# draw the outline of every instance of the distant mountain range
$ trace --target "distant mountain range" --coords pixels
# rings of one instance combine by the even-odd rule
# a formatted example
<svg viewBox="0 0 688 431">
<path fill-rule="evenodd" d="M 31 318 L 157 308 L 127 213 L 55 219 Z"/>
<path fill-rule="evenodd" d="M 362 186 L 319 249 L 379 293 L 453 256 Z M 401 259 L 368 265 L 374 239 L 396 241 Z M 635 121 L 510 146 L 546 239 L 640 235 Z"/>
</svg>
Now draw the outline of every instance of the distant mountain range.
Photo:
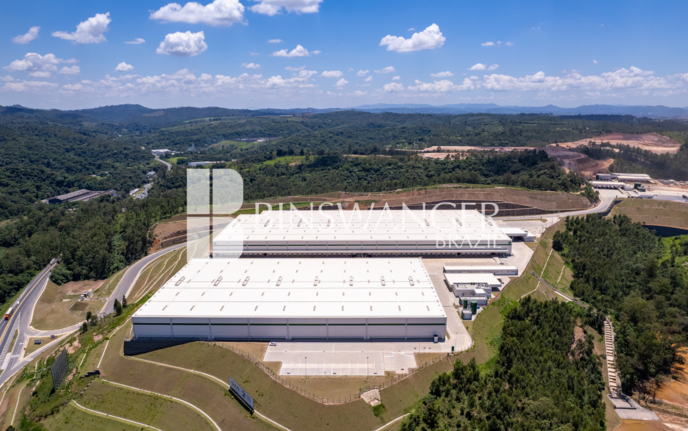
<svg viewBox="0 0 688 431">
<path fill-rule="evenodd" d="M 436 106 L 424 104 L 385 104 L 363 105 L 350 108 L 329 108 L 325 109 L 307 108 L 285 109 L 231 109 L 216 107 L 186 107 L 155 109 L 135 104 L 125 104 L 86 109 L 65 111 L 59 110 L 43 110 L 28 108 L 16 105 L 4 107 L 0 106 L 0 116 L 11 115 L 40 117 L 48 119 L 71 121 L 95 121 L 144 126 L 158 126 L 176 122 L 221 117 L 246 117 L 325 113 L 339 111 L 349 111 L 353 110 L 374 113 L 427 114 L 454 115 L 476 113 L 501 114 L 538 114 L 564 116 L 572 116 L 576 115 L 591 116 L 603 115 L 645 117 L 655 119 L 688 119 L 688 108 L 676 108 L 660 106 L 586 105 L 574 108 L 563 108 L 552 105 L 540 107 L 510 106 L 502 106 L 494 104 L 456 104 Z"/>
<path fill-rule="evenodd" d="M 638 117 L 659 118 L 688 118 L 688 108 L 675 108 L 663 106 L 589 105 L 585 105 L 574 108 L 563 108 L 552 105 L 540 107 L 512 106 L 502 106 L 494 104 L 454 104 L 437 106 L 422 104 L 403 104 L 399 105 L 389 104 L 376 104 L 372 105 L 360 105 L 352 109 L 375 113 L 388 112 L 405 114 L 409 113 L 424 114 L 457 114 L 480 113 L 503 114 L 541 114 L 564 115 L 630 115 Z"/>
</svg>

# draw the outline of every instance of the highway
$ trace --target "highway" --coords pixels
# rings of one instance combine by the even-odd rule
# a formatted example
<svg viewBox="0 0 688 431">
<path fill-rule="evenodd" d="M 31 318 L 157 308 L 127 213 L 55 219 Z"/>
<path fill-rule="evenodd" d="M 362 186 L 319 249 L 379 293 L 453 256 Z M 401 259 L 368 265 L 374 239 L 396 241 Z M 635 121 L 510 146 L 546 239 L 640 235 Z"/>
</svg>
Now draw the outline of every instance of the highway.
<svg viewBox="0 0 688 431">
<path fill-rule="evenodd" d="M 63 329 L 48 331 L 35 330 L 30 326 L 35 305 L 46 285 L 51 271 L 56 263 L 51 263 L 32 279 L 13 306 L 16 310 L 8 321 L 2 319 L 0 326 L 0 368 L 5 370 L 0 376 L 0 386 L 17 371 L 27 364 L 32 358 L 20 360 L 25 341 L 30 337 L 41 336 L 61 335 L 78 329 L 81 323 Z M 19 334 L 11 352 L 8 351 L 16 329 L 20 330 Z"/>
</svg>

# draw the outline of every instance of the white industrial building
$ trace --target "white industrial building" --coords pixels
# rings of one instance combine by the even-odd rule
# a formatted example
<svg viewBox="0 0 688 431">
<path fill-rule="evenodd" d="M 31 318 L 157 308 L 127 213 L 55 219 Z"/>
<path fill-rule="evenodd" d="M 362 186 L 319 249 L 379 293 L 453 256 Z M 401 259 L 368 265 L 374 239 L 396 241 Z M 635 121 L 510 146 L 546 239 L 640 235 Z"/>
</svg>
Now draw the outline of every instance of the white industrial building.
<svg viewBox="0 0 688 431">
<path fill-rule="evenodd" d="M 652 178 L 646 174 L 640 174 L 618 173 L 601 173 L 596 175 L 596 179 L 602 181 L 610 181 L 633 182 L 651 182 Z"/>
<path fill-rule="evenodd" d="M 374 259 L 314 258 L 246 258 L 237 260 L 219 259 L 199 259 L 191 261 L 158 291 L 132 317 L 134 336 L 138 339 L 264 340 L 283 339 L 369 339 L 430 340 L 436 335 L 441 341 L 445 339 L 447 317 L 429 276 L 420 258 L 378 258 Z"/>
<path fill-rule="evenodd" d="M 622 182 L 616 181 L 591 181 L 591 185 L 595 188 L 600 189 L 614 189 L 629 190 L 633 190 L 633 185 Z"/>
<path fill-rule="evenodd" d="M 462 285 L 479 285 L 489 287 L 488 291 L 501 290 L 502 285 L 503 285 L 501 281 L 491 273 L 467 273 L 463 274 L 451 273 L 444 273 L 445 284 L 450 288 Z"/>
<path fill-rule="evenodd" d="M 320 211 L 316 209 L 311 211 L 266 211 L 258 215 L 240 215 L 213 239 L 213 255 L 218 258 L 234 254 L 238 243 L 243 256 L 397 256 L 487 254 L 511 254 L 512 240 L 496 223 L 474 210 L 422 211 L 418 210 L 344 211 L 338 210 Z"/>
<path fill-rule="evenodd" d="M 495 275 L 518 276 L 518 267 L 506 265 L 493 265 L 479 266 L 475 265 L 471 266 L 447 265 L 443 267 L 443 273 L 468 274 L 489 273 Z"/>
</svg>

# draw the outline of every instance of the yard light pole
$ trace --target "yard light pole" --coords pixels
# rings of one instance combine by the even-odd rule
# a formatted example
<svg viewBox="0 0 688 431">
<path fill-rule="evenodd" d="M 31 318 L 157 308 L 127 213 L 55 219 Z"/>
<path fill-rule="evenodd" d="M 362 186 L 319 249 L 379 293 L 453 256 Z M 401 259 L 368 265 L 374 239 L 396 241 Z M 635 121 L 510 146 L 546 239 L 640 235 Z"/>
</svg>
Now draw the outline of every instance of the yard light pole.
<svg viewBox="0 0 688 431">
<path fill-rule="evenodd" d="M 367 379 L 366 381 L 370 380 L 369 379 L 369 370 L 368 361 L 368 357 L 366 357 L 366 365 Z"/>
</svg>

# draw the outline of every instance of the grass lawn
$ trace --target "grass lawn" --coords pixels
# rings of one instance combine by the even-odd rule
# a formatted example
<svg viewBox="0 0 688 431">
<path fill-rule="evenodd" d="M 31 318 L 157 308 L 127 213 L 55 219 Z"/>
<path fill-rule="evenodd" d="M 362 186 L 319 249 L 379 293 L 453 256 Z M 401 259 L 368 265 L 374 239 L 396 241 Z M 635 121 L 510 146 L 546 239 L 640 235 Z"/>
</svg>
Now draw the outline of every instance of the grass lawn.
<svg viewBox="0 0 688 431">
<path fill-rule="evenodd" d="M 26 406 L 31 395 L 31 391 L 26 388 L 27 382 L 24 381 L 14 385 L 7 393 L 0 408 L 0 424 L 2 424 L 2 429 L 4 430 L 11 425 L 19 426 L 22 415 L 22 411 Z M 17 410 L 14 420 L 12 424 L 12 417 L 14 413 Z"/>
<path fill-rule="evenodd" d="M 225 149 L 227 150 L 231 149 L 228 147 L 233 147 L 238 149 L 242 149 L 247 148 L 253 146 L 257 144 L 256 142 L 248 142 L 229 140 L 224 140 L 217 143 L 210 145 L 207 149 L 215 149 L 221 151 Z"/>
<path fill-rule="evenodd" d="M 278 157 L 274 159 L 263 162 L 263 164 L 268 165 L 273 165 L 277 163 L 282 163 L 289 164 L 302 161 L 305 160 L 306 156 L 284 156 L 282 157 Z"/>
<path fill-rule="evenodd" d="M 150 425 L 163 430 L 169 430 L 173 429 L 195 431 L 210 431 L 215 428 L 200 414 L 186 405 L 164 398 L 114 386 L 95 379 L 81 399 L 77 400 L 82 406 L 95 410 Z M 203 405 L 198 407 L 203 409 Z"/>
<path fill-rule="evenodd" d="M 27 345 L 24 355 L 27 356 L 37 350 L 43 347 L 47 344 L 55 340 L 53 340 L 49 337 L 36 337 L 34 338 L 30 338 Z M 34 340 L 41 340 L 41 344 L 34 344 Z"/>
<path fill-rule="evenodd" d="M 626 199 L 614 207 L 611 214 L 625 214 L 629 216 L 633 222 L 640 222 L 644 224 L 666 226 L 670 226 L 684 229 L 688 228 L 688 205 L 682 202 L 660 201 L 641 199 Z"/>
<path fill-rule="evenodd" d="M 121 354 L 123 338 L 131 329 L 130 322 L 111 338 L 107 352 L 100 369 L 104 379 L 159 393 L 170 395 L 184 400 L 200 408 L 214 419 L 222 429 L 251 430 L 274 430 L 273 426 L 249 414 L 247 410 L 231 397 L 226 389 L 206 378 L 179 370 L 149 364 L 129 358 L 125 358 Z M 262 411 L 258 400 L 259 411 L 274 419 L 266 412 Z M 221 380 L 227 381 L 227 375 L 221 375 Z M 216 347 L 223 352 L 229 352 L 229 350 Z M 254 392 L 254 398 L 261 397 Z"/>
<path fill-rule="evenodd" d="M 168 280 L 177 272 L 186 265 L 186 249 L 184 248 L 163 255 L 152 262 L 142 271 L 134 287 L 127 298 L 130 303 L 136 301 L 148 292 L 155 292 Z"/>
<path fill-rule="evenodd" d="M 79 301 L 75 302 L 70 309 L 70 311 L 79 316 L 85 321 L 87 313 L 89 311 L 93 314 L 97 314 L 102 308 L 106 301 L 105 299 L 88 299 L 90 300 Z"/>
<path fill-rule="evenodd" d="M 69 308 L 77 299 L 79 295 L 67 295 L 60 291 L 59 286 L 48 280 L 46 288 L 36 304 L 31 325 L 36 329 L 45 330 L 59 329 L 73 325 L 83 320 L 69 312 Z"/>
<path fill-rule="evenodd" d="M 66 407 L 54 415 L 48 417 L 41 425 L 52 431 L 92 431 L 96 430 L 101 431 L 134 431 L 141 430 L 141 427 L 111 418 L 87 412 L 76 407 L 73 403 L 69 403 Z M 77 400 L 81 404 L 82 400 Z"/>
</svg>

